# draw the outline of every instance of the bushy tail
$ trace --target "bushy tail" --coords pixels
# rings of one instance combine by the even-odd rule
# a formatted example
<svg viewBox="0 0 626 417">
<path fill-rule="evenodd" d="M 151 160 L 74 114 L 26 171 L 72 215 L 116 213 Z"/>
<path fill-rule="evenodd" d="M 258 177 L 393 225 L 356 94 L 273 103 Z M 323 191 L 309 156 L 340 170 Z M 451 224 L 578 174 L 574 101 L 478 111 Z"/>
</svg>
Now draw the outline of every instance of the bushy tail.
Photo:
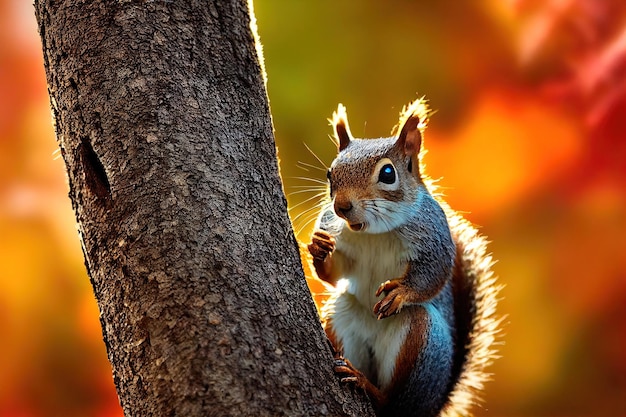
<svg viewBox="0 0 626 417">
<path fill-rule="evenodd" d="M 447 402 L 441 412 L 439 417 L 472 416 L 472 407 L 481 401 L 481 395 L 485 382 L 491 378 L 486 369 L 497 356 L 496 347 L 502 320 L 496 313 L 498 294 L 501 289 L 492 270 L 493 260 L 487 252 L 487 242 L 470 223 L 443 203 L 442 206 L 446 212 L 453 237 L 457 246 L 457 251 L 453 281 L 455 305 L 455 314 L 457 322 L 456 341 L 457 348 L 454 359 L 452 384 Z"/>
</svg>

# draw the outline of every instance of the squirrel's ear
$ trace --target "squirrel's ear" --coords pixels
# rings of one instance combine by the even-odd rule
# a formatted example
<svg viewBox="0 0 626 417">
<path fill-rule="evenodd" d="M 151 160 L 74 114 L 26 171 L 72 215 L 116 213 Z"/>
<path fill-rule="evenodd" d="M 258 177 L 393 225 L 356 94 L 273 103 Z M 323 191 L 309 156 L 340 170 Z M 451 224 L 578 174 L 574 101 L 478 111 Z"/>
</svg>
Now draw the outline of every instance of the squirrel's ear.
<svg viewBox="0 0 626 417">
<path fill-rule="evenodd" d="M 419 117 L 415 115 L 411 115 L 404 124 L 401 130 L 397 142 L 397 146 L 402 146 L 405 155 L 410 156 L 418 154 L 420 150 L 422 138 L 420 129 L 419 128 L 420 121 Z"/>
<path fill-rule="evenodd" d="M 331 122 L 334 128 L 336 142 L 339 151 L 344 150 L 348 145 L 352 139 L 352 136 L 349 127 L 347 119 L 347 115 L 345 106 L 340 103 L 337 110 L 333 114 Z"/>
<path fill-rule="evenodd" d="M 404 108 L 401 114 L 399 126 L 401 126 L 396 144 L 401 148 L 405 155 L 410 156 L 419 154 L 422 140 L 422 132 L 426 126 L 429 112 L 428 107 L 423 99 L 419 99 Z"/>
</svg>

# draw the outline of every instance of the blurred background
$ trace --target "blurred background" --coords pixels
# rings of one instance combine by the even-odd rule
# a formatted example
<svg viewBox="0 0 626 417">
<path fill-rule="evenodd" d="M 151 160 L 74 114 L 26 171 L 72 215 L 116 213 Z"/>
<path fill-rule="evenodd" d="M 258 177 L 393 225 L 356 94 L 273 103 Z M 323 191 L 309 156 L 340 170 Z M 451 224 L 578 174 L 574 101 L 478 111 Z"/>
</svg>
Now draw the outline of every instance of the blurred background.
<svg viewBox="0 0 626 417">
<path fill-rule="evenodd" d="M 304 143 L 327 165 L 335 155 L 327 119 L 340 101 L 347 106 L 353 134 L 358 137 L 387 137 L 403 105 L 424 94 L 435 111 L 425 137 L 427 172 L 436 179 L 452 207 L 462 212 L 489 237 L 503 291 L 500 313 L 507 316 L 502 357 L 491 369 L 495 379 L 487 386 L 485 406 L 476 412 L 482 416 L 626 416 L 626 2 L 619 0 L 567 0 L 395 1 L 289 2 L 257 0 L 255 6 L 269 80 L 268 87 L 285 186 L 300 239 L 308 241 L 313 194 L 293 193 L 312 183 L 299 177 L 324 180 L 325 173 L 305 165 L 320 165 Z M 97 309 L 86 274 L 69 198 L 63 161 L 57 157 L 40 46 L 32 5 L 22 0 L 0 1 L 0 416 L 121 416 L 101 335 Z"/>
</svg>

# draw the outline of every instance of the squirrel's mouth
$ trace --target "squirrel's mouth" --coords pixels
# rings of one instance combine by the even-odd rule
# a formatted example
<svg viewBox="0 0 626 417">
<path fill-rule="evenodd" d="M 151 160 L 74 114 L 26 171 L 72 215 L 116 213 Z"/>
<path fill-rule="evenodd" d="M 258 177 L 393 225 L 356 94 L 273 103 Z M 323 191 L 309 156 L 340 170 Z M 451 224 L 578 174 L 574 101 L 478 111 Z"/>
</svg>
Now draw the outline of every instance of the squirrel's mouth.
<svg viewBox="0 0 626 417">
<path fill-rule="evenodd" d="M 348 225 L 352 231 L 361 231 L 364 227 L 364 223 L 354 223 L 356 224 L 349 223 Z"/>
</svg>

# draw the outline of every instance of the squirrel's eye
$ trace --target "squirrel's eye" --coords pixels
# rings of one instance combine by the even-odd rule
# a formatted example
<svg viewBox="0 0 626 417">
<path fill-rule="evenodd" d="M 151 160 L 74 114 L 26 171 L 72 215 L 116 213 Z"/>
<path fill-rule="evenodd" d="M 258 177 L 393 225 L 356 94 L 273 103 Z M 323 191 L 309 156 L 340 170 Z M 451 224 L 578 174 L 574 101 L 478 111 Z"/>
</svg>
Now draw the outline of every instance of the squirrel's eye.
<svg viewBox="0 0 626 417">
<path fill-rule="evenodd" d="M 389 164 L 385 164 L 381 169 L 379 173 L 378 181 L 387 184 L 392 184 L 396 181 L 396 176 L 395 171 L 393 165 Z"/>
<path fill-rule="evenodd" d="M 332 170 L 328 169 L 326 175 L 328 181 L 330 182 L 331 178 L 331 171 Z"/>
</svg>

